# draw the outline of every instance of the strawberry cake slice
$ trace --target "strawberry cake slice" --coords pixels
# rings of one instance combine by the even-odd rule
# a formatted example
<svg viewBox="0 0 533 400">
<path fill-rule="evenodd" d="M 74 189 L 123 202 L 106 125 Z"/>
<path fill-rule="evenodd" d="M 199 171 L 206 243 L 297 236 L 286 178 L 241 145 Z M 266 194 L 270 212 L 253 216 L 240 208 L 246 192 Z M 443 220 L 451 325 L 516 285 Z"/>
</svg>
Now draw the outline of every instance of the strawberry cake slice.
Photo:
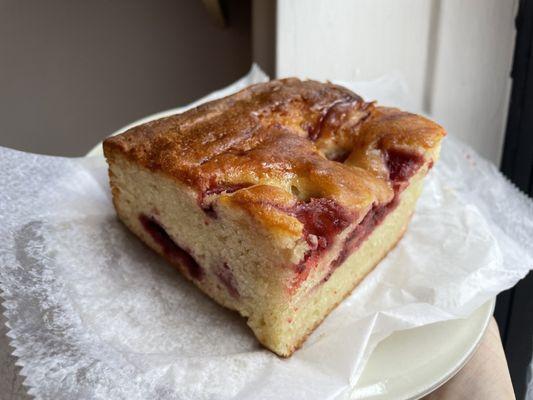
<svg viewBox="0 0 533 400">
<path fill-rule="evenodd" d="M 422 187 L 423 178 L 436 161 L 445 131 L 437 124 L 423 117 L 370 103 L 345 88 L 328 83 L 285 79 L 251 86 L 231 96 L 204 104 L 187 112 L 140 125 L 104 142 L 114 206 L 122 222 L 143 241 L 177 268 L 202 291 L 221 305 L 239 312 L 264 346 L 281 356 L 290 356 L 335 306 L 340 303 L 399 241 L 406 229 Z"/>
</svg>

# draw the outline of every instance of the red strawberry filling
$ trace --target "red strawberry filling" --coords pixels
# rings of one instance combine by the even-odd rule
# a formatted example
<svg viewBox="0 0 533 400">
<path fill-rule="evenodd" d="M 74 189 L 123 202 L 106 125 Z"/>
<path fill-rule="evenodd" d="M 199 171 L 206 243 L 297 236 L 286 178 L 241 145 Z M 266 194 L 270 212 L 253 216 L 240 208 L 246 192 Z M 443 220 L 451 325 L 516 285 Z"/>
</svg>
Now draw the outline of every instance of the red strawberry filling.
<svg viewBox="0 0 533 400">
<path fill-rule="evenodd" d="M 362 243 L 378 225 L 380 225 L 387 215 L 397 207 L 398 203 L 398 196 L 396 193 L 393 200 L 384 206 L 373 207 L 371 211 L 369 211 L 365 217 L 357 226 L 346 239 L 343 247 L 338 256 L 330 265 L 330 270 L 323 281 L 327 281 L 336 268 L 342 264 Z"/>
<path fill-rule="evenodd" d="M 311 269 L 316 266 L 321 255 L 331 246 L 336 235 L 350 225 L 356 217 L 353 214 L 333 200 L 324 198 L 313 198 L 309 202 L 303 203 L 298 203 L 291 211 L 295 216 L 304 226 L 304 236 L 311 248 L 308 250 L 303 259 L 296 267 L 297 274 L 293 282 L 292 290 L 296 289 L 308 276 Z"/>
<path fill-rule="evenodd" d="M 216 274 L 221 283 L 225 286 L 228 292 L 231 296 L 235 298 L 239 298 L 240 296 L 239 292 L 237 288 L 237 284 L 233 273 L 228 264 L 224 263 L 221 268 L 219 268 Z"/>
<path fill-rule="evenodd" d="M 390 180 L 392 181 L 395 194 L 393 198 L 389 203 L 372 207 L 365 217 L 346 238 L 342 248 L 338 255 L 331 263 L 328 272 L 322 282 L 327 281 L 338 267 L 361 245 L 377 226 L 381 224 L 388 214 L 396 208 L 399 202 L 400 193 L 405 189 L 407 182 L 419 169 L 424 163 L 423 155 L 396 149 L 388 151 L 386 157 Z M 353 221 L 346 210 L 332 200 L 324 199 L 313 199 L 310 203 L 306 203 L 301 214 L 296 213 L 297 218 L 304 224 L 304 234 L 308 239 L 310 231 L 318 233 L 318 245 L 313 247 L 305 256 L 296 269 L 297 274 L 290 290 L 294 290 L 308 277 L 310 270 L 317 265 L 321 254 L 330 246 L 336 236 Z"/>
<path fill-rule="evenodd" d="M 172 263 L 177 264 L 185 265 L 191 277 L 197 279 L 202 279 L 204 272 L 200 265 L 196 261 L 188 252 L 175 243 L 173 239 L 168 234 L 164 228 L 154 219 L 143 214 L 140 214 L 139 219 L 144 228 L 150 235 L 156 243 L 158 243 L 166 256 Z"/>
<path fill-rule="evenodd" d="M 396 149 L 389 149 L 386 153 L 387 166 L 389 170 L 389 178 L 393 183 L 404 182 L 414 175 L 424 162 L 423 156 L 417 153 Z"/>
</svg>

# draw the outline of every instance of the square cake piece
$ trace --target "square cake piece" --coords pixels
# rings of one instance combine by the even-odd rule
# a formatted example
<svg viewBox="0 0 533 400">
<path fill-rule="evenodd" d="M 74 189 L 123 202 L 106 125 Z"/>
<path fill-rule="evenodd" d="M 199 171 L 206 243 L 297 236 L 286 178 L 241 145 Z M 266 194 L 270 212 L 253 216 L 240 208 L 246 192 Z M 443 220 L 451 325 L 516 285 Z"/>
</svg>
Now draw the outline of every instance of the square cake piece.
<svg viewBox="0 0 533 400">
<path fill-rule="evenodd" d="M 405 231 L 421 190 L 423 178 L 438 158 L 441 138 L 446 134 L 441 126 L 423 117 L 370 103 L 345 88 L 329 83 L 284 79 L 251 86 L 231 96 L 204 104 L 187 112 L 140 125 L 105 141 L 103 145 L 108 164 L 114 206 L 122 222 L 145 243 L 168 260 L 201 290 L 218 303 L 240 313 L 263 345 L 281 356 L 290 356 L 335 306 L 340 303 L 397 243 Z"/>
</svg>

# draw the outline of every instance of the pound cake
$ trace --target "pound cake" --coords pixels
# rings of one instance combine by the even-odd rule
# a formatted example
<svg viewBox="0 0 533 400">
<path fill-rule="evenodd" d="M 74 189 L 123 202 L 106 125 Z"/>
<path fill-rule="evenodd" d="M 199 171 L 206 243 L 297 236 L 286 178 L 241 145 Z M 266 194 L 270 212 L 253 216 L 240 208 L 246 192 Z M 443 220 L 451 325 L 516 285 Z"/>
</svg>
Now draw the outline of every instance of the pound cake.
<svg viewBox="0 0 533 400">
<path fill-rule="evenodd" d="M 438 158 L 441 140 L 446 133 L 441 126 L 421 116 L 367 102 L 346 88 L 332 84 L 291 78 L 254 85 L 228 97 L 207 103 L 183 113 L 143 124 L 103 141 L 114 205 L 121 221 L 146 244 L 165 258 L 201 290 L 218 303 L 241 314 L 262 344 L 280 356 L 290 356 L 335 306 L 341 302 L 397 243 L 405 231 L 420 193 L 425 175 Z"/>
</svg>

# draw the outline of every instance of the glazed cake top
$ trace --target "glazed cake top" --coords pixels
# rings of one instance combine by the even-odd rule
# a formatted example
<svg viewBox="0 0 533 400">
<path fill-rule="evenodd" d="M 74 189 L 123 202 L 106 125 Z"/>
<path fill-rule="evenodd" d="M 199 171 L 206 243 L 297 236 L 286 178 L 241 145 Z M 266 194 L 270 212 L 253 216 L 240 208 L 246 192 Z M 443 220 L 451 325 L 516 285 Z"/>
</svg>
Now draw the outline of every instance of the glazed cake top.
<svg viewBox="0 0 533 400">
<path fill-rule="evenodd" d="M 104 151 L 108 159 L 114 151 L 124 154 L 129 160 L 178 180 L 196 191 L 201 205 L 205 207 L 220 203 L 245 209 L 255 218 L 270 227 L 301 234 L 303 225 L 298 223 L 296 206 L 303 207 L 307 204 L 319 205 L 327 213 L 332 207 L 350 215 L 350 221 L 361 220 L 372 206 L 387 203 L 394 197 L 394 182 L 408 179 L 414 166 L 435 162 L 439 144 L 445 132 L 441 126 L 423 117 L 366 102 L 362 98 L 345 88 L 334 84 L 290 78 L 251 86 L 233 95 L 207 103 L 183 113 L 137 126 L 104 142 Z"/>
</svg>

